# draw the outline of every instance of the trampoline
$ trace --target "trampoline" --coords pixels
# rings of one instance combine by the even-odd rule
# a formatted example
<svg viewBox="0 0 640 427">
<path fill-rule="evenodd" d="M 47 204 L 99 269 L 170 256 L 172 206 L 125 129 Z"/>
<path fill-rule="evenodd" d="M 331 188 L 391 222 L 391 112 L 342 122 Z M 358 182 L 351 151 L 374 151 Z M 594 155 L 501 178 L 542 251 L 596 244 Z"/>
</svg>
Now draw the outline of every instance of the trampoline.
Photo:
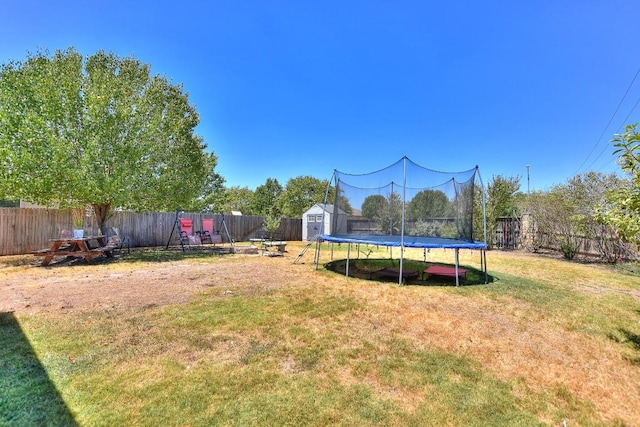
<svg viewBox="0 0 640 427">
<path fill-rule="evenodd" d="M 482 242 L 473 242 L 446 238 L 419 236 L 405 236 L 403 242 L 402 236 L 394 235 L 336 235 L 332 236 L 328 235 L 321 235 L 322 239 L 329 242 L 340 243 L 369 244 L 370 245 L 398 247 L 436 249 L 440 248 L 445 249 L 486 249 L 486 243 Z"/>
<path fill-rule="evenodd" d="M 478 167 L 462 172 L 444 172 L 426 168 L 414 163 L 405 156 L 396 163 L 374 172 L 362 174 L 349 174 L 335 170 L 327 188 L 323 216 L 332 213 L 329 230 L 324 229 L 324 217 L 322 229 L 315 237 L 316 247 L 315 263 L 318 267 L 321 242 L 348 243 L 347 258 L 347 267 L 349 262 L 351 244 L 399 247 L 400 251 L 398 281 L 402 285 L 403 272 L 404 248 L 453 249 L 455 254 L 456 285 L 458 285 L 459 249 L 481 250 L 481 266 L 487 282 L 486 255 L 486 219 L 484 190 Z M 483 237 L 482 241 L 473 238 L 479 231 Z"/>
</svg>

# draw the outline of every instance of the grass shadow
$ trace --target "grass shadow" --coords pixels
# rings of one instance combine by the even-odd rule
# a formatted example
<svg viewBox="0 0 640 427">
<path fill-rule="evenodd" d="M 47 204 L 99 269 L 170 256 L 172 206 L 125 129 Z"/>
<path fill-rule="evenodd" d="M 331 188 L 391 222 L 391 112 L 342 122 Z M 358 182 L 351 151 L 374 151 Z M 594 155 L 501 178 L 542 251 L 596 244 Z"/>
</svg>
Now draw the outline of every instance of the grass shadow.
<svg viewBox="0 0 640 427">
<path fill-rule="evenodd" d="M 179 247 L 170 246 L 169 248 L 161 247 L 148 247 L 131 249 L 129 253 L 123 252 L 117 255 L 113 258 L 102 256 L 94 258 L 93 264 L 107 264 L 120 261 L 125 261 L 131 263 L 146 263 L 151 262 L 155 263 L 194 259 L 204 259 L 216 256 L 229 255 L 229 247 L 200 245 L 198 246 L 187 246 L 184 251 Z M 86 260 L 75 257 L 71 259 L 57 258 L 47 267 L 57 267 L 79 265 L 87 265 Z"/>
<path fill-rule="evenodd" d="M 77 426 L 74 418 L 43 367 L 12 312 L 0 312 L 0 370 L 2 374 L 0 378 L 0 425 L 38 425 Z"/>
<path fill-rule="evenodd" d="M 365 259 L 350 259 L 348 267 L 349 277 L 382 282 L 398 282 L 399 272 L 395 273 L 399 266 L 399 259 L 379 258 L 373 259 L 367 258 Z M 427 286 L 456 286 L 455 277 L 445 277 L 425 274 L 424 272 L 429 266 L 436 265 L 453 267 L 453 264 L 438 263 L 410 260 L 403 260 L 403 283 L 408 285 Z M 494 278 L 490 275 L 485 276 L 484 271 L 461 265 L 466 271 L 466 277 L 460 280 L 460 285 L 482 285 L 493 282 Z M 340 259 L 324 264 L 325 269 L 343 275 L 347 275 L 347 259 Z"/>
<path fill-rule="evenodd" d="M 209 258 L 215 256 L 222 256 L 230 254 L 230 249 L 229 245 L 196 245 L 192 246 L 186 246 L 183 252 L 180 246 L 160 247 L 140 247 L 132 248 L 128 254 L 126 250 L 116 252 L 114 257 L 110 258 L 102 255 L 94 257 L 92 265 L 103 265 L 122 261 L 131 262 L 166 262 L 189 259 L 198 259 Z M 31 255 L 12 255 L 3 257 L 0 261 L 0 269 L 4 268 L 27 267 L 39 267 L 42 263 L 42 257 L 35 257 Z M 79 265 L 88 265 L 87 261 L 81 257 L 69 257 L 59 256 L 54 258 L 50 264 L 44 268 L 54 268 L 67 267 Z"/>
<path fill-rule="evenodd" d="M 617 331 L 622 335 L 622 339 L 611 335 L 609 337 L 617 342 L 625 345 L 632 348 L 633 355 L 625 355 L 624 358 L 630 363 L 637 366 L 640 366 L 640 335 L 622 328 Z"/>
<path fill-rule="evenodd" d="M 626 328 L 618 328 L 616 333 L 608 333 L 607 336 L 612 341 L 623 345 L 631 350 L 631 355 L 625 355 L 624 358 L 634 365 L 640 365 L 640 335 Z M 634 310 L 639 314 L 640 314 L 640 310 Z"/>
<path fill-rule="evenodd" d="M 619 331 L 624 337 L 624 342 L 629 343 L 636 351 L 640 351 L 640 334 L 636 334 L 632 332 L 625 329 L 619 329 Z"/>
<path fill-rule="evenodd" d="M 210 258 L 214 256 L 222 256 L 231 254 L 230 246 L 198 245 L 192 246 L 185 246 L 184 252 L 180 246 L 160 247 L 137 248 L 124 256 L 127 262 L 167 262 L 179 260 L 196 259 Z"/>
</svg>

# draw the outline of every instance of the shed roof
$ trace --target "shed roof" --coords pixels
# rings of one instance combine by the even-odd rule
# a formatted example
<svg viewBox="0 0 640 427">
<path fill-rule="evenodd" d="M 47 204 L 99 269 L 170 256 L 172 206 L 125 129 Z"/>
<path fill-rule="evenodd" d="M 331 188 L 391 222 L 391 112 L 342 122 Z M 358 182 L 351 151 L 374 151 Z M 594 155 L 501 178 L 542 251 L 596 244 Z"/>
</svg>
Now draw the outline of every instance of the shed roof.
<svg viewBox="0 0 640 427">
<path fill-rule="evenodd" d="M 321 209 L 322 211 L 324 207 L 324 209 L 327 213 L 332 214 L 334 213 L 334 205 L 329 204 L 325 205 L 320 203 L 316 203 L 306 211 L 305 210 L 305 214 L 316 207 Z M 339 208 L 339 213 L 343 214 L 347 214 L 345 212 L 340 209 Z"/>
</svg>

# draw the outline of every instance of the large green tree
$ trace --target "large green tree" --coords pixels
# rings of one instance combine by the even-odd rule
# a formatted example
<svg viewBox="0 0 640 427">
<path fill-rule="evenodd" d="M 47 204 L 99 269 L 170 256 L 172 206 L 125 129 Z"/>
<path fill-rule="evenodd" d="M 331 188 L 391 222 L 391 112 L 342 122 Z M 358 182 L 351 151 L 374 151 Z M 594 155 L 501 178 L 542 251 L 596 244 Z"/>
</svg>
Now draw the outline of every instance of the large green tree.
<svg viewBox="0 0 640 427">
<path fill-rule="evenodd" d="M 87 58 L 71 48 L 51 55 L 41 51 L 27 56 L 26 60 L 9 62 L 0 68 L 0 198 L 19 199 L 60 208 L 92 206 L 101 229 L 115 207 L 140 211 L 156 209 L 167 210 L 186 205 L 203 192 L 207 175 L 211 175 L 217 160 L 214 154 L 205 152 L 206 146 L 194 130 L 199 122 L 198 114 L 180 85 L 171 84 L 166 77 L 150 74 L 150 67 L 133 58 L 121 58 L 114 54 L 101 51 Z"/>
<path fill-rule="evenodd" d="M 309 176 L 300 176 L 289 180 L 286 185 L 284 190 L 277 199 L 277 207 L 284 217 L 294 218 L 301 217 L 304 212 L 316 203 L 324 203 L 326 193 L 328 184 L 328 180 L 322 180 Z M 334 197 L 330 194 L 330 200 Z"/>
<path fill-rule="evenodd" d="M 614 227 L 622 238 L 640 247 L 640 135 L 637 130 L 637 123 L 625 127 L 625 133 L 616 135 L 612 140 L 616 149 L 613 154 L 619 156 L 619 163 L 622 170 L 627 176 L 627 180 L 609 193 L 606 202 L 600 206 L 599 215 L 600 220 Z"/>
<path fill-rule="evenodd" d="M 421 220 L 429 218 L 441 218 L 453 216 L 455 212 L 454 206 L 445 193 L 439 190 L 431 190 L 429 189 L 421 191 L 414 196 L 408 204 L 407 211 L 410 218 L 417 220 Z"/>
<path fill-rule="evenodd" d="M 264 215 L 266 216 L 270 215 L 276 216 L 280 215 L 276 206 L 276 201 L 284 189 L 277 179 L 268 178 L 264 184 L 257 187 L 253 194 L 251 202 L 251 207 L 254 215 Z"/>
<path fill-rule="evenodd" d="M 520 185 L 520 176 L 510 177 L 505 177 L 501 175 L 493 176 L 492 180 L 487 187 L 486 213 L 487 233 L 487 245 L 492 249 L 498 222 L 498 218 L 505 216 L 515 216 L 519 215 L 517 208 L 518 192 Z"/>
<path fill-rule="evenodd" d="M 399 192 L 392 191 L 388 196 L 388 202 L 389 210 L 388 217 L 384 220 L 383 225 L 383 230 L 386 234 L 395 235 L 400 234 L 402 227 L 402 216 L 403 204 L 402 197 Z"/>
<path fill-rule="evenodd" d="M 335 195 L 334 203 L 340 211 L 344 212 L 347 216 L 351 216 L 354 212 L 350 201 L 346 195 L 343 188 L 339 188 L 338 193 L 336 193 L 335 187 L 331 186 L 329 189 L 329 197 L 333 197 Z"/>
<path fill-rule="evenodd" d="M 247 187 L 233 186 L 226 189 L 225 192 L 221 211 L 224 213 L 231 213 L 231 211 L 238 211 L 245 215 L 252 215 L 256 214 L 252 211 L 251 204 L 254 194 L 252 190 Z"/>
<path fill-rule="evenodd" d="M 379 232 L 382 232 L 386 219 L 389 215 L 389 202 L 386 197 L 380 194 L 373 194 L 365 198 L 361 206 L 361 212 L 364 217 L 370 220 L 369 228 L 373 228 Z"/>
<path fill-rule="evenodd" d="M 199 196 L 198 196 L 185 206 L 184 204 L 184 210 L 191 212 L 216 213 L 223 212 L 225 208 L 226 195 L 225 180 L 222 176 L 217 173 L 211 168 L 210 171 L 205 180 L 203 188 Z"/>
<path fill-rule="evenodd" d="M 374 194 L 376 195 L 371 195 L 365 198 L 361 207 L 362 215 L 367 218 L 373 220 L 379 221 L 388 216 L 389 206 L 388 200 L 385 196 L 378 194 Z"/>
</svg>

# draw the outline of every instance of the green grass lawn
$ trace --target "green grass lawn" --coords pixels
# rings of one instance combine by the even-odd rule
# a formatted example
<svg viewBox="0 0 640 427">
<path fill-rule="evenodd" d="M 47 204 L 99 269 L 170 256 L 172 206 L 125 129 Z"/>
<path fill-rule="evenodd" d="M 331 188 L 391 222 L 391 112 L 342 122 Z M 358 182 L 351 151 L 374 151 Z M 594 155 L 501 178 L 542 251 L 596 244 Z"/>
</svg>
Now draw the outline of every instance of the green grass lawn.
<svg viewBox="0 0 640 427">
<path fill-rule="evenodd" d="M 211 286 L 186 303 L 155 305 L 130 310 L 103 308 L 62 314 L 49 312 L 2 313 L 0 344 L 1 389 L 0 404 L 0 425 L 58 425 L 305 426 L 343 425 L 348 426 L 439 426 L 443 425 L 512 426 L 559 425 L 639 425 L 637 402 L 624 401 L 640 393 L 640 279 L 630 270 L 494 252 L 488 254 L 491 282 L 455 287 L 449 282 L 439 286 L 408 285 L 349 278 L 306 264 L 292 265 L 293 251 L 290 256 L 278 259 L 247 257 L 232 260 L 228 257 L 162 259 L 163 263 L 194 262 L 194 268 L 210 269 L 204 276 Z M 217 267 L 259 269 L 251 278 L 230 282 Z M 134 254 L 116 263 L 130 263 L 132 268 L 152 269 L 157 260 Z M 461 265 L 478 272 L 477 253 L 461 258 Z M 446 263 L 452 252 L 428 254 L 431 262 Z M 339 260 L 343 249 L 335 249 L 332 257 Z"/>
</svg>

